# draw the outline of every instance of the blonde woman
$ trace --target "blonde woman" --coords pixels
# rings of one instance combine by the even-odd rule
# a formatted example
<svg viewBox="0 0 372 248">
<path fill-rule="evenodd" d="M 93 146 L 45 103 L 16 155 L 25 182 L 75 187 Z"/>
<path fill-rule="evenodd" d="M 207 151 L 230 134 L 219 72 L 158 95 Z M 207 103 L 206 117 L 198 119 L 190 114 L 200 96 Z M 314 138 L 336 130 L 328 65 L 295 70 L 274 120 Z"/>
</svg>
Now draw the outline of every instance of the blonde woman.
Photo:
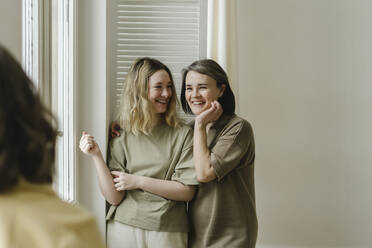
<svg viewBox="0 0 372 248">
<path fill-rule="evenodd" d="M 107 215 L 108 224 L 107 243 L 109 248 L 124 247 L 186 247 L 188 229 L 186 207 L 186 202 L 193 198 L 197 182 L 192 159 L 192 130 L 181 123 L 176 114 L 176 106 L 177 102 L 175 88 L 170 70 L 163 64 L 155 59 L 147 58 L 138 59 L 132 66 L 125 83 L 119 121 L 121 127 L 120 136 L 112 140 L 109 147 L 108 167 L 105 163 L 98 145 L 92 136 L 84 132 L 80 142 L 80 149 L 86 154 L 92 157 L 98 176 L 101 191 L 107 201 L 112 205 Z"/>
</svg>

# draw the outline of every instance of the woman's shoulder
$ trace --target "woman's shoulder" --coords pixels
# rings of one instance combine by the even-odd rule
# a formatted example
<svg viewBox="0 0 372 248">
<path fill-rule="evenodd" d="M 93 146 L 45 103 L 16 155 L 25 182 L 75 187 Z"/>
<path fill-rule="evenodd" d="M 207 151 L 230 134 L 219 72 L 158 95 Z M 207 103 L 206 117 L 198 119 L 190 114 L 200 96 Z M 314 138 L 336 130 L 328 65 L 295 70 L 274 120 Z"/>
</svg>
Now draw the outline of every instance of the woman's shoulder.
<svg viewBox="0 0 372 248">
<path fill-rule="evenodd" d="M 188 135 L 188 134 L 193 132 L 192 128 L 187 123 L 183 122 L 181 123 L 176 127 L 168 127 L 171 128 L 173 130 L 173 134 L 179 136 L 184 136 Z"/>
<path fill-rule="evenodd" d="M 192 125 L 188 122 L 184 122 L 180 124 L 180 128 L 185 131 L 193 130 L 192 129 L 193 125 Z"/>
<path fill-rule="evenodd" d="M 54 244 L 66 242 L 67 238 L 71 244 L 85 244 L 81 241 L 89 242 L 91 246 L 73 246 L 76 247 L 103 247 L 95 218 L 91 213 L 84 208 L 79 206 L 70 204 L 62 200 L 55 194 L 50 186 L 27 183 L 19 187 L 6 197 L 0 199 L 0 217 L 3 221 L 0 225 L 4 225 L 15 226 L 16 228 L 21 227 L 16 233 L 22 233 L 22 230 L 27 230 L 29 241 L 42 244 L 42 238 L 48 236 L 53 240 Z M 45 244 L 46 245 L 37 247 L 53 247 L 53 244 Z M 73 239 L 71 239 L 71 234 L 76 232 Z M 87 238 L 91 236 L 94 242 L 92 242 Z M 37 227 L 35 228 L 35 222 Z"/>
<path fill-rule="evenodd" d="M 244 118 L 239 116 L 235 114 L 232 115 L 224 116 L 223 115 L 223 120 L 220 121 L 224 123 L 221 123 L 224 127 L 225 132 L 232 131 L 242 133 L 244 133 L 248 135 L 253 133 L 252 128 L 252 126 L 250 122 Z"/>
<path fill-rule="evenodd" d="M 122 147 L 125 139 L 129 132 L 122 129 L 121 129 L 118 131 L 120 135 L 119 136 L 111 137 L 110 135 L 109 140 L 109 146 L 112 150 L 113 149 L 116 147 Z"/>
<path fill-rule="evenodd" d="M 16 212 L 22 207 L 22 211 L 18 214 L 23 214 L 24 217 L 29 216 L 33 216 L 45 218 L 45 212 L 54 213 L 49 216 L 54 219 L 55 214 L 70 216 L 76 216 L 78 219 L 83 220 L 92 219 L 93 217 L 88 211 L 81 207 L 77 205 L 73 205 L 66 202 L 60 199 L 49 184 L 37 184 L 31 183 L 23 179 L 20 179 L 18 184 L 13 188 L 11 192 L 2 198 L 2 202 L 1 206 L 5 208 L 5 206 L 14 206 L 8 209 L 9 212 L 15 211 Z"/>
<path fill-rule="evenodd" d="M 246 128 L 252 128 L 251 123 L 247 120 L 246 119 L 235 114 L 231 119 L 232 124 L 238 123 L 238 124 L 242 125 Z"/>
</svg>

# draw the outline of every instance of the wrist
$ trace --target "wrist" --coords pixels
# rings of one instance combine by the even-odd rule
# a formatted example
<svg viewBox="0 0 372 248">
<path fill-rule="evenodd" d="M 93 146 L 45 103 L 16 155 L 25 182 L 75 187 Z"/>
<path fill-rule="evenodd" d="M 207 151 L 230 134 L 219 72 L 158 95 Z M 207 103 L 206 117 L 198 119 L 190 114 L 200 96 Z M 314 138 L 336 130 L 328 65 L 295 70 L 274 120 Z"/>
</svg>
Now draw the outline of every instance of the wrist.
<svg viewBox="0 0 372 248">
<path fill-rule="evenodd" d="M 200 129 L 198 130 L 202 129 L 200 130 L 206 129 L 206 124 L 201 121 L 197 120 L 195 120 L 195 123 L 194 128 L 196 129 Z"/>
<path fill-rule="evenodd" d="M 101 152 L 99 152 L 97 153 L 92 155 L 92 159 L 95 161 L 104 160 Z"/>
<path fill-rule="evenodd" d="M 135 176 L 137 177 L 136 184 L 136 188 L 143 190 L 145 182 L 144 181 L 145 177 L 143 176 Z"/>
</svg>

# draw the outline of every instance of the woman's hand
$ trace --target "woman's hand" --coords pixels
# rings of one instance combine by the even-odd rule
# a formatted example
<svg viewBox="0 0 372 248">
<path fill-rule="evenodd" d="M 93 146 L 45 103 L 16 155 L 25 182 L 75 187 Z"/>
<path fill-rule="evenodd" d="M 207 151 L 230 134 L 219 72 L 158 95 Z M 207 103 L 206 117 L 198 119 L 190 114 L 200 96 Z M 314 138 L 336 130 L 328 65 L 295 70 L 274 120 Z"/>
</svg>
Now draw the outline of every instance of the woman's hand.
<svg viewBox="0 0 372 248">
<path fill-rule="evenodd" d="M 100 155 L 101 153 L 100 149 L 97 143 L 95 142 L 94 137 L 87 133 L 88 132 L 83 131 L 80 141 L 79 147 L 82 152 L 87 155 L 94 156 Z"/>
<path fill-rule="evenodd" d="M 223 110 L 219 102 L 217 101 L 213 101 L 211 104 L 210 108 L 207 109 L 201 113 L 195 118 L 195 122 L 200 125 L 205 126 L 209 123 L 217 121 L 219 119 L 223 112 Z"/>
<path fill-rule="evenodd" d="M 110 134 L 111 138 L 119 137 L 120 135 L 120 128 L 121 130 L 119 123 L 115 121 L 113 121 L 110 125 Z"/>
<path fill-rule="evenodd" d="M 111 174 L 113 175 L 114 179 L 113 178 L 114 184 L 114 185 L 117 191 L 121 191 L 138 189 L 139 187 L 141 177 L 123 172 L 116 171 L 112 171 Z"/>
</svg>

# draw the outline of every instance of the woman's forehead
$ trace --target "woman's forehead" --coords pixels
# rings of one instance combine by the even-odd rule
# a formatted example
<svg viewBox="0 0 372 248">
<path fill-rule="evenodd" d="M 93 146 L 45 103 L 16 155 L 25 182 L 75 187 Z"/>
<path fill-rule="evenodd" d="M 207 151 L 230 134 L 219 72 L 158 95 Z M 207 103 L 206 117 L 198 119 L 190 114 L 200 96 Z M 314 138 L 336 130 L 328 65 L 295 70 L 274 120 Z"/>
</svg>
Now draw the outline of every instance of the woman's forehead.
<svg viewBox="0 0 372 248">
<path fill-rule="evenodd" d="M 194 71 L 191 71 L 187 73 L 186 78 L 186 84 L 212 84 L 216 82 L 213 78 L 207 75 L 199 73 Z"/>
<path fill-rule="evenodd" d="M 163 82 L 168 83 L 171 81 L 170 78 L 169 73 L 164 70 L 159 70 L 154 73 L 154 74 L 150 76 L 149 81 L 153 83 L 159 83 Z"/>
</svg>

